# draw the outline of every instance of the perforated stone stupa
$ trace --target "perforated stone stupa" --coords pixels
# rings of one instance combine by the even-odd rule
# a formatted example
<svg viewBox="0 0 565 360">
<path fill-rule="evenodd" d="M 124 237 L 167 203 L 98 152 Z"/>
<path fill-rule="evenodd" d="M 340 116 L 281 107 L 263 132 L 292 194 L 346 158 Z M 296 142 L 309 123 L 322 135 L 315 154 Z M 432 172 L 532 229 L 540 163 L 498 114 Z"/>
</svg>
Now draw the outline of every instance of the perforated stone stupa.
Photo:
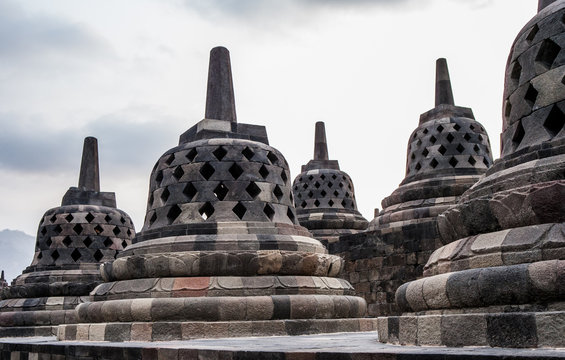
<svg viewBox="0 0 565 360">
<path fill-rule="evenodd" d="M 521 30 L 514 43 L 508 60 L 505 80 L 502 143 L 502 156 L 479 182 L 465 193 L 456 205 L 440 216 L 439 225 L 441 235 L 447 245 L 434 252 L 425 268 L 425 278 L 403 285 L 396 293 L 397 303 L 408 313 L 401 317 L 379 319 L 379 338 L 386 342 L 426 345 L 516 347 L 565 347 L 565 306 L 563 302 L 565 291 L 565 200 L 565 81 L 565 1 L 556 1 L 540 1 L 538 14 Z"/>
<path fill-rule="evenodd" d="M 56 325 L 76 322 L 75 307 L 88 298 L 89 292 L 102 282 L 99 267 L 101 262 L 113 260 L 118 252 L 130 244 L 135 232 L 131 219 L 126 213 L 116 208 L 115 194 L 111 192 L 100 192 L 97 139 L 88 136 L 84 141 L 84 146 L 78 187 L 71 187 L 64 195 L 61 206 L 46 211 L 39 224 L 34 257 L 31 265 L 26 268 L 21 275 L 14 279 L 11 286 L 1 290 L 0 313 L 0 336 L 48 336 L 56 334 Z"/>
<path fill-rule="evenodd" d="M 228 49 L 218 47 L 211 50 L 207 98 L 206 118 L 181 135 L 179 145 L 164 153 L 157 162 L 151 174 L 149 197 L 144 227 L 131 245 L 112 262 L 104 264 L 101 270 L 107 282 L 99 286 L 91 293 L 92 301 L 77 306 L 80 324 L 59 327 L 58 339 L 129 341 L 135 340 L 145 341 L 234 336 L 299 334 L 369 330 L 376 324 L 376 319 L 361 319 L 366 310 L 365 300 L 353 296 L 351 284 L 334 277 L 339 273 L 342 261 L 339 257 L 328 255 L 320 242 L 312 238 L 307 230 L 298 224 L 292 198 L 288 165 L 280 152 L 268 145 L 265 127 L 237 123 Z"/>
<path fill-rule="evenodd" d="M 313 236 L 325 245 L 338 241 L 341 234 L 352 234 L 367 229 L 368 221 L 358 212 L 353 184 L 349 175 L 340 169 L 338 160 L 329 160 L 325 128 L 325 124 L 317 121 L 315 129 L 315 136 L 314 159 L 302 166 L 301 172 L 295 179 L 293 184 L 294 202 L 296 207 L 297 217 L 300 224 L 312 232 Z"/>
</svg>

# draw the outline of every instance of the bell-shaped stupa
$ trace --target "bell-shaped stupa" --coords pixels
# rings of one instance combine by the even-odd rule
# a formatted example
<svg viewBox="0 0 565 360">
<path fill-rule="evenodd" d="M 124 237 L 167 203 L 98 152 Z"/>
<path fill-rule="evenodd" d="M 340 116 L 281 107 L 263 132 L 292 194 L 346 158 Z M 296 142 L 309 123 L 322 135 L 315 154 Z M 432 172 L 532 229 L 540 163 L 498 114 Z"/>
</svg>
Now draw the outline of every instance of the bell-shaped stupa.
<svg viewBox="0 0 565 360">
<path fill-rule="evenodd" d="M 367 220 L 358 212 L 353 184 L 349 175 L 340 169 L 338 160 L 329 160 L 325 129 L 325 124 L 317 121 L 315 129 L 315 136 L 314 159 L 302 166 L 301 172 L 295 179 L 293 185 L 294 202 L 299 223 L 310 231 L 316 239 L 320 240 L 325 245 L 338 241 L 341 234 L 353 234 L 366 229 L 368 225 Z"/>
<path fill-rule="evenodd" d="M 397 304 L 407 313 L 399 318 L 380 318 L 379 338 L 383 341 L 427 345 L 512 347 L 565 347 L 565 328 L 561 325 L 565 316 L 565 204 L 565 71 L 565 1 L 543 1 L 539 1 L 539 12 L 520 32 L 511 50 L 506 69 L 501 159 L 497 160 L 484 177 L 463 195 L 457 204 L 441 215 L 438 222 L 443 242 L 449 244 L 434 252 L 424 270 L 425 278 L 402 285 L 396 293 Z"/>
<path fill-rule="evenodd" d="M 410 136 L 407 155 L 406 176 L 398 188 L 388 197 L 382 201 L 383 209 L 370 224 L 369 230 L 383 230 L 388 228 L 387 233 L 402 231 L 406 234 L 423 233 L 428 234 L 424 250 L 433 250 L 441 245 L 436 225 L 438 215 L 457 202 L 458 198 L 480 178 L 492 164 L 490 144 L 485 128 L 476 120 L 470 108 L 455 106 L 447 63 L 446 59 L 437 59 L 436 67 L 435 107 L 420 116 L 419 125 Z"/>
<path fill-rule="evenodd" d="M 292 198 L 288 165 L 281 153 L 269 145 L 265 127 L 237 123 L 229 53 L 223 46 L 211 50 L 205 118 L 180 136 L 179 145 L 162 154 L 152 171 L 145 225 L 132 244 L 112 262 L 104 264 L 101 270 L 107 282 L 99 286 L 91 293 L 92 301 L 78 306 L 77 313 L 81 324 L 60 327 L 59 339 L 129 341 L 140 340 L 149 341 L 213 337 L 298 334 L 367 330 L 373 328 L 377 319 L 362 319 L 366 309 L 365 300 L 353 296 L 353 289 L 349 283 L 336 277 L 343 261 L 338 257 L 327 254 L 323 245 L 298 223 Z"/>
<path fill-rule="evenodd" d="M 37 237 L 34 257 L 31 265 L 26 268 L 21 275 L 15 278 L 10 286 L 1 290 L 0 313 L 0 336 L 50 336 L 56 334 L 56 325 L 76 322 L 75 306 L 88 299 L 89 292 L 102 282 L 99 267 L 101 263 L 115 259 L 117 253 L 130 244 L 135 235 L 134 227 L 130 218 L 126 213 L 116 208 L 115 193 L 100 191 L 97 139 L 92 137 L 85 138 L 78 187 L 71 187 L 64 195 L 61 206 L 47 210 L 40 222 Z"/>
</svg>

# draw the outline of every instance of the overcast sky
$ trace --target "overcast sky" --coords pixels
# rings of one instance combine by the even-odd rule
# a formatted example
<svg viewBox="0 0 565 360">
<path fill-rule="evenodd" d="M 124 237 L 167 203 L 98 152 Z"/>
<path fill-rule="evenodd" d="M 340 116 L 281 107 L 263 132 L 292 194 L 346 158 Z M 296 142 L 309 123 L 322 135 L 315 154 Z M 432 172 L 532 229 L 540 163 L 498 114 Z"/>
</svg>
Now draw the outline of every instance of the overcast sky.
<svg viewBox="0 0 565 360">
<path fill-rule="evenodd" d="M 360 211 L 369 220 L 373 218 L 373 210 L 404 178 L 407 140 L 418 123 L 419 115 L 433 107 L 435 59 L 448 58 L 456 104 L 471 107 L 490 135 L 494 153 L 498 155 L 504 70 L 510 46 L 521 27 L 536 13 L 537 0 L 109 0 L 87 1 L 66 0 L 22 1 L 0 0 L 0 229 L 18 229 L 35 236 L 39 220 L 45 210 L 59 205 L 65 190 L 77 185 L 83 137 L 94 136 L 99 140 L 102 191 L 116 191 L 118 207 L 130 214 L 139 232 L 143 224 L 150 171 L 161 154 L 178 143 L 178 135 L 203 118 L 209 49 L 220 44 L 230 49 L 239 122 L 266 125 L 271 145 L 280 150 L 289 162 L 293 179 L 302 165 L 312 158 L 314 122 L 325 120 L 330 158 L 339 160 L 342 169 L 353 177 Z"/>
</svg>

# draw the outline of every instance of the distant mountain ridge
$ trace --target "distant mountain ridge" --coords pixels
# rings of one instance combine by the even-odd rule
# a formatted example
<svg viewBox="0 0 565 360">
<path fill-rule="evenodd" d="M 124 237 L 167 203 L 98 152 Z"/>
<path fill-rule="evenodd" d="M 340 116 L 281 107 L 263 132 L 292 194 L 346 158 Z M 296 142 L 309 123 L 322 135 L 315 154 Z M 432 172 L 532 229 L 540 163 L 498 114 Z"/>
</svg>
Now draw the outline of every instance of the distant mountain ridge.
<svg viewBox="0 0 565 360">
<path fill-rule="evenodd" d="M 5 279 L 10 284 L 13 278 L 14 278 L 21 274 L 24 269 L 31 264 L 35 249 L 35 237 L 27 234 L 24 231 L 5 229 L 0 231 L 0 270 L 5 270 Z"/>
</svg>

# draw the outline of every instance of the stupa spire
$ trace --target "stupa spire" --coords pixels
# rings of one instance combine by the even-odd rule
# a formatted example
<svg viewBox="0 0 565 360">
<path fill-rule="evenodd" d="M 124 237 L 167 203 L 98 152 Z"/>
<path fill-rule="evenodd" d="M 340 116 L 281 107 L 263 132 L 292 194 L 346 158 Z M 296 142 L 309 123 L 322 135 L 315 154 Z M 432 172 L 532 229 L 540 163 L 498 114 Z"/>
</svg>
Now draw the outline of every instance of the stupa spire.
<svg viewBox="0 0 565 360">
<path fill-rule="evenodd" d="M 79 179 L 79 189 L 82 190 L 100 192 L 99 168 L 97 139 L 93 137 L 86 137 L 84 142 L 81 165 Z"/>
<path fill-rule="evenodd" d="M 315 127 L 315 141 L 314 156 L 314 160 L 329 160 L 325 128 L 324 122 L 316 122 Z"/>
<path fill-rule="evenodd" d="M 233 122 L 237 122 L 236 116 L 234 92 L 229 51 L 224 47 L 216 47 L 211 50 L 210 55 L 206 103 L 205 118 L 210 119 L 223 120 Z"/>
<path fill-rule="evenodd" d="M 444 105 L 455 105 L 454 100 L 449 73 L 447 62 L 445 58 L 441 58 L 436 61 L 436 83 L 435 102 L 435 106 Z"/>
<path fill-rule="evenodd" d="M 555 2 L 557 0 L 539 0 L 538 5 L 538 13 L 546 7 Z"/>
</svg>

